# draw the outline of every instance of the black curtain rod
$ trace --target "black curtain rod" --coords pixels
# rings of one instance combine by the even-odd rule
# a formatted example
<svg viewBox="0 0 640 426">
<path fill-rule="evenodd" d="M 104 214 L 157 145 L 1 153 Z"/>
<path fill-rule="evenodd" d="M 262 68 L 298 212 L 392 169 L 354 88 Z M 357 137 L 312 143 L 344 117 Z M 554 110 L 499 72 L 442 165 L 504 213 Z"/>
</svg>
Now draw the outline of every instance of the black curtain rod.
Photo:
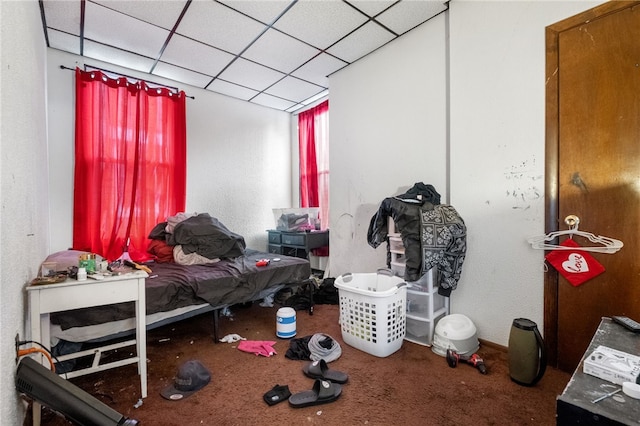
<svg viewBox="0 0 640 426">
<path fill-rule="evenodd" d="M 136 80 L 143 80 L 139 78 L 112 71 L 106 69 L 95 67 L 89 65 L 85 65 L 85 72 L 87 66 L 93 69 L 128 78 Z M 168 88 L 174 90 L 177 94 L 180 90 L 176 87 L 169 86 L 151 81 L 144 80 L 149 83 L 159 86 Z M 75 68 L 71 68 L 63 65 L 59 65 L 61 69 L 75 71 Z M 184 94 L 188 98 L 195 99 L 195 96 L 191 96 Z"/>
</svg>

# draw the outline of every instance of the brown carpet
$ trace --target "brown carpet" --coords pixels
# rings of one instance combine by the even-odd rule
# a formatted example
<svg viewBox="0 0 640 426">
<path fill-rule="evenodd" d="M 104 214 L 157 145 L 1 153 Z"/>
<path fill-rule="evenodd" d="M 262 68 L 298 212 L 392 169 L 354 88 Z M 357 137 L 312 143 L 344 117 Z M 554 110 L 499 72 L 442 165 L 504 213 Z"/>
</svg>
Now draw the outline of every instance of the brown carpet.
<svg viewBox="0 0 640 426">
<path fill-rule="evenodd" d="M 342 356 L 328 367 L 349 374 L 349 379 L 339 400 L 328 404 L 303 408 L 291 408 L 287 401 L 270 407 L 262 399 L 263 394 L 277 384 L 288 385 L 292 393 L 310 389 L 314 381 L 301 373 L 306 361 L 290 360 L 284 356 L 290 342 L 275 337 L 277 307 L 264 308 L 256 304 L 249 308 L 241 308 L 233 310 L 233 320 L 223 317 L 221 321 L 221 336 L 236 333 L 250 340 L 274 340 L 278 355 L 268 358 L 239 351 L 236 344 L 212 342 L 211 315 L 203 315 L 148 332 L 148 396 L 139 408 L 135 408 L 139 393 L 139 381 L 134 365 L 73 379 L 74 383 L 127 417 L 139 420 L 141 425 L 301 425 L 313 424 L 336 425 L 555 425 L 555 401 L 570 379 L 570 374 L 551 368 L 535 387 L 523 387 L 510 380 L 506 352 L 482 344 L 478 352 L 487 365 L 488 375 L 483 375 L 471 365 L 461 364 L 454 368 L 448 366 L 444 357 L 437 355 L 427 347 L 405 341 L 399 351 L 385 358 L 376 357 L 343 343 L 339 323 L 339 307 L 335 305 L 316 305 L 314 316 L 300 310 L 297 314 L 297 338 L 322 332 L 333 337 L 341 344 Z M 211 383 L 190 397 L 176 402 L 163 399 L 158 393 L 171 383 L 179 365 L 190 359 L 198 359 L 212 371 Z M 68 425 L 67 421 L 45 410 L 42 425 Z"/>
</svg>

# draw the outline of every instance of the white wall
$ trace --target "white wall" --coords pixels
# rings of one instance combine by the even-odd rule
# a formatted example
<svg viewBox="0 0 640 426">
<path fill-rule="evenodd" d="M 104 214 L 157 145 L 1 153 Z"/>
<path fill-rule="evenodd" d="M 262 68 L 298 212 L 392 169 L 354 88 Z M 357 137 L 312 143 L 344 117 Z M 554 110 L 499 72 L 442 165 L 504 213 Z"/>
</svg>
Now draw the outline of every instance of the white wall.
<svg viewBox="0 0 640 426">
<path fill-rule="evenodd" d="M 25 340 L 25 287 L 36 274 L 41 260 L 46 253 L 48 229 L 46 181 L 47 177 L 46 90 L 46 64 L 45 45 L 38 2 L 11 2 L 1 1 L 0 6 L 0 117 L 0 192 L 2 203 L 0 215 L 0 337 L 0 422 L 4 425 L 21 425 L 24 415 L 24 409 L 15 390 L 15 337 L 17 333 Z"/>
<path fill-rule="evenodd" d="M 272 208 L 291 207 L 291 114 L 227 97 L 209 91 L 188 86 L 179 86 L 186 94 L 196 99 L 187 99 L 187 212 L 206 212 L 217 218 L 230 229 L 244 237 L 248 247 L 264 250 L 268 247 L 266 230 L 275 226 Z M 74 72 L 60 69 L 60 65 L 71 67 L 87 64 L 176 87 L 175 82 L 87 59 L 49 48 L 48 53 L 49 108 L 50 118 L 49 132 L 51 151 L 50 163 L 51 221 L 57 225 L 51 229 L 51 251 L 65 250 L 72 245 L 74 110 Z"/>
<path fill-rule="evenodd" d="M 352 65 L 330 76 L 330 276 L 337 276 L 346 272 L 358 273 L 374 271 L 386 265 L 386 249 L 384 244 L 374 250 L 367 242 L 367 233 L 371 217 L 375 214 L 384 198 L 403 193 L 416 182 L 432 184 L 442 196 L 444 203 L 447 183 L 446 138 L 446 57 L 445 16 L 439 15 L 427 24 L 419 27 Z"/>
<path fill-rule="evenodd" d="M 450 4 L 451 58 L 451 202 L 464 216 L 468 229 L 468 252 L 463 279 L 452 301 L 453 310 L 467 315 L 475 321 L 481 337 L 490 341 L 506 345 L 511 324 L 514 318 L 526 317 L 543 327 L 543 252 L 532 249 L 526 241 L 528 237 L 544 233 L 545 68 L 545 27 L 602 3 L 569 1 L 531 2 L 454 1 Z"/>
<path fill-rule="evenodd" d="M 522 315 L 542 324 L 542 254 L 527 247 L 526 238 L 543 232 L 543 202 L 544 179 L 544 27 L 599 4 L 591 2 L 502 2 L 453 0 L 450 4 L 450 130 L 447 125 L 446 19 L 440 16 L 331 77 L 331 271 L 334 276 L 346 272 L 368 272 L 384 264 L 384 248 L 373 249 L 366 244 L 367 225 L 383 198 L 401 192 L 418 180 L 433 184 L 443 195 L 450 190 L 450 202 L 461 213 L 469 229 L 469 248 L 462 279 L 452 298 L 452 311 L 468 314 L 477 324 L 480 337 L 504 345 L 512 319 Z M 0 374 L 0 416 L 7 424 L 20 425 L 22 414 L 13 385 L 14 336 L 24 336 L 24 287 L 36 273 L 41 259 L 49 252 L 71 244 L 70 218 L 72 185 L 73 107 L 73 73 L 58 69 L 61 64 L 72 66 L 83 59 L 45 50 L 37 2 L 1 2 L 0 143 L 0 217 L 1 331 L 0 360 L 5 367 Z M 272 223 L 271 207 L 282 207 L 291 201 L 289 144 L 282 141 L 282 132 L 288 136 L 289 116 L 187 87 L 186 91 L 197 99 L 188 102 L 189 126 L 189 156 L 189 195 L 187 210 L 210 211 L 231 228 L 247 229 L 249 241 L 256 241 Z M 235 217 L 240 209 L 228 210 L 228 205 L 246 206 L 247 216 Z M 51 245 L 47 220 L 48 198 L 51 215 Z M 263 183 L 265 170 L 274 175 Z M 373 81 L 374 93 L 364 85 Z M 268 151 L 261 143 L 274 143 Z M 448 149 L 452 158 L 447 172 Z M 47 161 L 47 138 L 51 146 Z M 49 114 L 48 134 L 45 104 Z M 248 154 L 252 165 L 243 161 Z"/>
<path fill-rule="evenodd" d="M 467 255 L 461 280 L 451 297 L 451 311 L 469 316 L 477 326 L 479 337 L 506 346 L 513 318 L 526 317 L 543 326 L 543 253 L 530 248 L 525 239 L 544 232 L 544 171 L 545 27 L 602 3 L 569 1 L 474 1 L 452 0 L 449 12 L 449 39 L 446 34 L 446 17 L 441 15 L 362 60 L 330 77 L 331 119 L 331 272 L 333 276 L 348 272 L 370 272 L 385 264 L 384 247 L 373 250 L 366 243 L 366 233 L 370 218 L 383 198 L 396 194 L 416 181 L 431 183 L 462 216 L 468 228 Z M 445 45 L 450 44 L 449 95 L 446 91 Z M 450 128 L 445 129 L 448 97 Z M 378 89 L 373 93 L 365 83 Z"/>
</svg>

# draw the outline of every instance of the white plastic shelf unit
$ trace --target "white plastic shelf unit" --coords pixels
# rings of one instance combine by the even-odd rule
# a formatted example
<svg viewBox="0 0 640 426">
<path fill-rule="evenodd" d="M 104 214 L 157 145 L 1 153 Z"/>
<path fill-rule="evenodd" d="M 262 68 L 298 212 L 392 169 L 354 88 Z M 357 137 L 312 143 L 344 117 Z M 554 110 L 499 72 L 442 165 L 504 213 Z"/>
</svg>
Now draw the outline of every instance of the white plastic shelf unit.
<svg viewBox="0 0 640 426">
<path fill-rule="evenodd" d="M 417 282 L 408 282 L 407 297 L 406 333 L 405 340 L 425 346 L 431 346 L 437 321 L 441 318 L 449 314 L 449 298 L 438 294 L 437 277 L 437 267 L 427 271 Z M 390 267 L 396 276 L 404 278 L 405 268 L 405 250 L 400 233 L 396 229 L 394 219 L 388 218 L 388 233 L 390 261 Z"/>
<path fill-rule="evenodd" d="M 408 282 L 407 295 L 406 333 L 405 340 L 425 346 L 432 346 L 435 327 L 439 319 L 449 314 L 449 298 L 438 294 L 437 277 L 437 269 L 433 268 L 425 273 L 417 282 Z"/>
<path fill-rule="evenodd" d="M 401 234 L 396 231 L 394 220 L 390 218 L 388 220 L 388 241 L 389 243 L 388 248 L 390 255 L 390 269 L 398 276 L 404 278 L 405 268 L 405 249 L 402 241 Z"/>
</svg>

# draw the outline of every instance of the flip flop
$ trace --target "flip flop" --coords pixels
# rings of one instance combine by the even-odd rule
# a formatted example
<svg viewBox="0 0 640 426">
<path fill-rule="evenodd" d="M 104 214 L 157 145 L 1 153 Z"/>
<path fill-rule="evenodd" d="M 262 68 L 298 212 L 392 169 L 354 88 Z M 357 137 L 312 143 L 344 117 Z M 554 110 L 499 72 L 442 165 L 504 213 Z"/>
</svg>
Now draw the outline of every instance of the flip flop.
<svg viewBox="0 0 640 426">
<path fill-rule="evenodd" d="M 289 405 L 294 408 L 299 408 L 323 404 L 332 402 L 338 399 L 341 394 L 342 386 L 325 380 L 321 380 L 317 379 L 314 383 L 313 389 L 294 394 L 289 397 Z"/>
<path fill-rule="evenodd" d="M 345 384 L 348 380 L 348 375 L 342 372 L 335 370 L 329 369 L 328 365 L 324 359 L 319 359 L 321 360 L 311 362 L 303 367 L 303 371 L 305 375 L 311 378 L 325 380 L 340 384 Z"/>
<path fill-rule="evenodd" d="M 263 398 L 266 403 L 271 406 L 281 402 L 288 399 L 291 395 L 288 385 L 280 385 L 276 384 L 274 387 L 263 395 Z"/>
</svg>

